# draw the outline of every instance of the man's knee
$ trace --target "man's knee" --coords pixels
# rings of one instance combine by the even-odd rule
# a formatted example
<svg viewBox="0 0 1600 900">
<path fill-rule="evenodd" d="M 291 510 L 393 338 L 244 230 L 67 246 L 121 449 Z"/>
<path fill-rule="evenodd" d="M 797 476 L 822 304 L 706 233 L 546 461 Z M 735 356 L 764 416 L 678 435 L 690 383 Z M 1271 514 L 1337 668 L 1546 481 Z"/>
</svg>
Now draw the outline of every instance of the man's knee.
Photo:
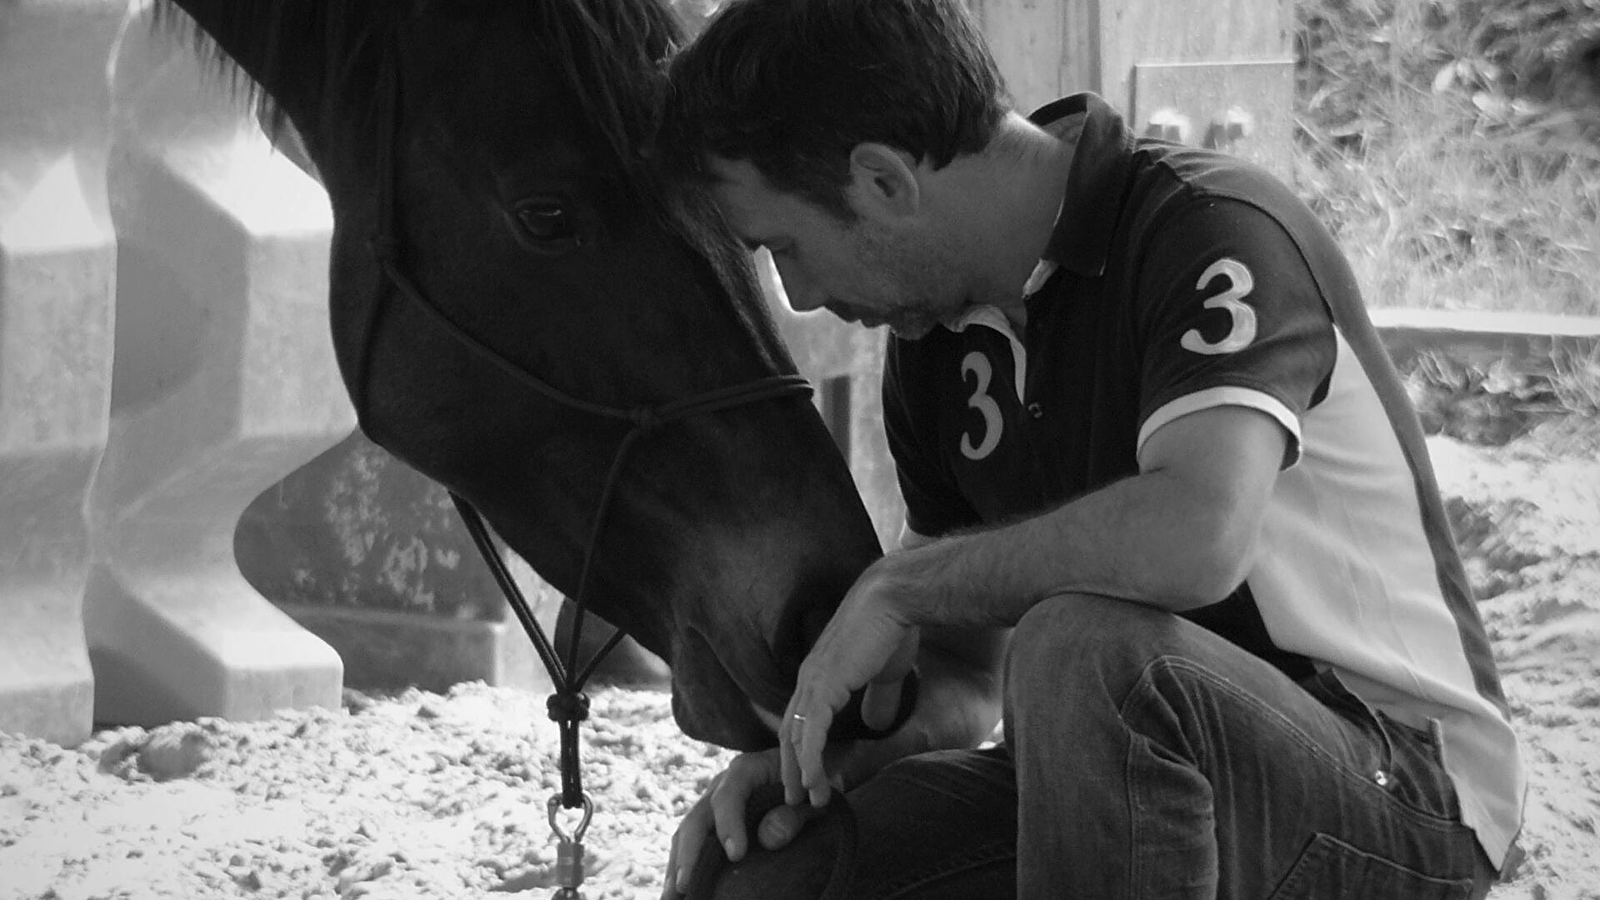
<svg viewBox="0 0 1600 900">
<path fill-rule="evenodd" d="M 1076 706 L 1083 702 L 1102 703 L 1106 692 L 1134 677 L 1141 664 L 1137 647 L 1140 633 L 1148 629 L 1150 616 L 1161 614 L 1126 602 L 1085 594 L 1063 594 L 1040 602 L 1024 615 L 1011 635 L 1005 669 L 1007 711 L 1011 715 L 1026 715 L 1028 709 L 1041 704 L 1055 712 Z"/>
<path fill-rule="evenodd" d="M 1025 716 L 1036 707 L 1054 716 L 1067 709 L 1084 714 L 1105 714 L 1116 710 L 1158 660 L 1200 655 L 1206 636 L 1203 630 L 1172 613 L 1151 606 L 1096 595 L 1064 594 L 1040 602 L 1021 618 L 1011 637 L 1005 671 L 1007 716 Z"/>
<path fill-rule="evenodd" d="M 1138 664 L 1155 649 L 1170 643 L 1167 633 L 1180 621 L 1170 613 L 1129 601 L 1088 594 L 1061 594 L 1035 604 L 1021 619 L 1011 635 L 1008 668 L 1025 670 L 1040 666 L 1051 669 L 1092 667 L 1097 665 Z"/>
</svg>

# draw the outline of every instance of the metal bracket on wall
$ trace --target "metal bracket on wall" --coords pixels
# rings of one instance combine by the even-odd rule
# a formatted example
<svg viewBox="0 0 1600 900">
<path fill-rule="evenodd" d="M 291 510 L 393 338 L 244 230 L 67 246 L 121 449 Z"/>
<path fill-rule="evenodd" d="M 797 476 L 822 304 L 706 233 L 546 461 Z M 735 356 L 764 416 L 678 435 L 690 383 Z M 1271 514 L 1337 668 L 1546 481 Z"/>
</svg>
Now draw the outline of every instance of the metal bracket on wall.
<svg viewBox="0 0 1600 900">
<path fill-rule="evenodd" d="M 1292 175 L 1292 109 L 1294 85 L 1294 61 L 1290 59 L 1212 62 L 1147 63 L 1135 64 L 1131 122 L 1137 133 L 1222 150 L 1256 162 L 1287 181 Z"/>
</svg>

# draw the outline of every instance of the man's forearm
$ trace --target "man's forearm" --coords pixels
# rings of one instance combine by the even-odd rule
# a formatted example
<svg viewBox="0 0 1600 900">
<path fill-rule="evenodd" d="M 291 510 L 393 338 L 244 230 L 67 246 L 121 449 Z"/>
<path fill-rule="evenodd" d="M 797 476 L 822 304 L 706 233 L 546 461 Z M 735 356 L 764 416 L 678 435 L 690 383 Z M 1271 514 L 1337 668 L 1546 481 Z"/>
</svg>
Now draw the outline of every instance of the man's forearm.
<svg viewBox="0 0 1600 900">
<path fill-rule="evenodd" d="M 1236 588 L 1250 570 L 1261 525 L 1289 440 L 1277 420 L 1252 408 L 1223 406 L 1184 415 L 1163 426 L 1147 439 L 1140 458 L 1145 471 L 1090 493 L 1040 515 L 1003 526 L 956 535 L 885 559 L 877 577 L 898 583 L 882 585 L 905 622 L 920 625 L 1011 627 L 1039 600 L 1066 593 L 1092 593 L 1180 611 L 1220 601 Z"/>
<path fill-rule="evenodd" d="M 895 575 L 915 582 L 894 593 L 912 602 L 906 613 L 913 622 L 965 626 L 1012 627 L 1031 606 L 1044 598 L 1068 592 L 1094 593 L 1179 610 L 1220 600 L 1244 578 L 1255 524 L 1231 515 L 1224 499 L 1201 496 L 1157 472 L 1126 479 L 1042 515 L 1004 526 L 957 534 L 906 552 Z"/>
</svg>

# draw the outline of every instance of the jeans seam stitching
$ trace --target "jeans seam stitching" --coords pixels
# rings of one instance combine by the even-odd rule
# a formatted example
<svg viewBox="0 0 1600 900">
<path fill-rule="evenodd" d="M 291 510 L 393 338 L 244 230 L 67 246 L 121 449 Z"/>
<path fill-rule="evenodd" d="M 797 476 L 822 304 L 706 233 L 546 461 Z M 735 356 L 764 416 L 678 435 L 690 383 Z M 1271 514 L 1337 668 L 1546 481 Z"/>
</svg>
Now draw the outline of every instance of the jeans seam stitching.
<svg viewBox="0 0 1600 900">
<path fill-rule="evenodd" d="M 1286 716 L 1248 693 L 1237 689 L 1232 682 L 1185 658 L 1168 654 L 1159 656 L 1147 663 L 1120 706 L 1119 713 L 1126 722 L 1130 711 L 1147 702 L 1140 694 L 1140 688 L 1147 687 L 1153 676 L 1153 670 L 1162 664 L 1171 669 L 1181 669 L 1227 692 L 1235 698 L 1268 715 L 1291 738 L 1331 767 L 1338 775 L 1368 791 L 1377 791 L 1390 806 L 1422 826 L 1443 829 L 1461 827 L 1462 823 L 1457 820 L 1416 809 L 1376 784 L 1363 774 L 1353 770 L 1306 735 Z M 1389 739 L 1385 733 L 1384 739 L 1387 744 Z"/>
</svg>

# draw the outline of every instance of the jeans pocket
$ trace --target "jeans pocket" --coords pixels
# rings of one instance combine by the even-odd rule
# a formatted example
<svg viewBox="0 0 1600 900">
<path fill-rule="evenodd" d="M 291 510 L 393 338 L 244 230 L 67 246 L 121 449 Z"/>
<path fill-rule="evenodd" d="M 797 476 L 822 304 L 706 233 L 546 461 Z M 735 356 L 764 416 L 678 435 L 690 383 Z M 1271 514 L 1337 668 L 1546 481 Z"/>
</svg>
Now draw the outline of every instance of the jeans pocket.
<svg viewBox="0 0 1600 900">
<path fill-rule="evenodd" d="M 1271 895 L 1271 900 L 1468 900 L 1473 886 L 1472 878 L 1449 879 L 1433 877 L 1356 848 L 1326 833 L 1318 833 L 1311 840 L 1289 873 Z"/>
<path fill-rule="evenodd" d="M 1375 717 L 1391 735 L 1401 735 L 1410 745 L 1422 749 L 1428 757 L 1437 763 L 1441 761 L 1440 737 L 1438 719 L 1426 719 L 1426 727 L 1415 726 L 1402 721 L 1381 710 L 1372 710 Z"/>
<path fill-rule="evenodd" d="M 1370 769 L 1363 774 L 1382 786 L 1390 797 L 1419 815 L 1449 823 L 1459 821 L 1460 809 L 1454 786 L 1444 768 L 1436 723 L 1430 719 L 1426 729 L 1404 723 L 1371 705 L 1350 691 L 1333 672 L 1328 671 L 1301 683 L 1313 696 L 1371 739 Z"/>
</svg>

